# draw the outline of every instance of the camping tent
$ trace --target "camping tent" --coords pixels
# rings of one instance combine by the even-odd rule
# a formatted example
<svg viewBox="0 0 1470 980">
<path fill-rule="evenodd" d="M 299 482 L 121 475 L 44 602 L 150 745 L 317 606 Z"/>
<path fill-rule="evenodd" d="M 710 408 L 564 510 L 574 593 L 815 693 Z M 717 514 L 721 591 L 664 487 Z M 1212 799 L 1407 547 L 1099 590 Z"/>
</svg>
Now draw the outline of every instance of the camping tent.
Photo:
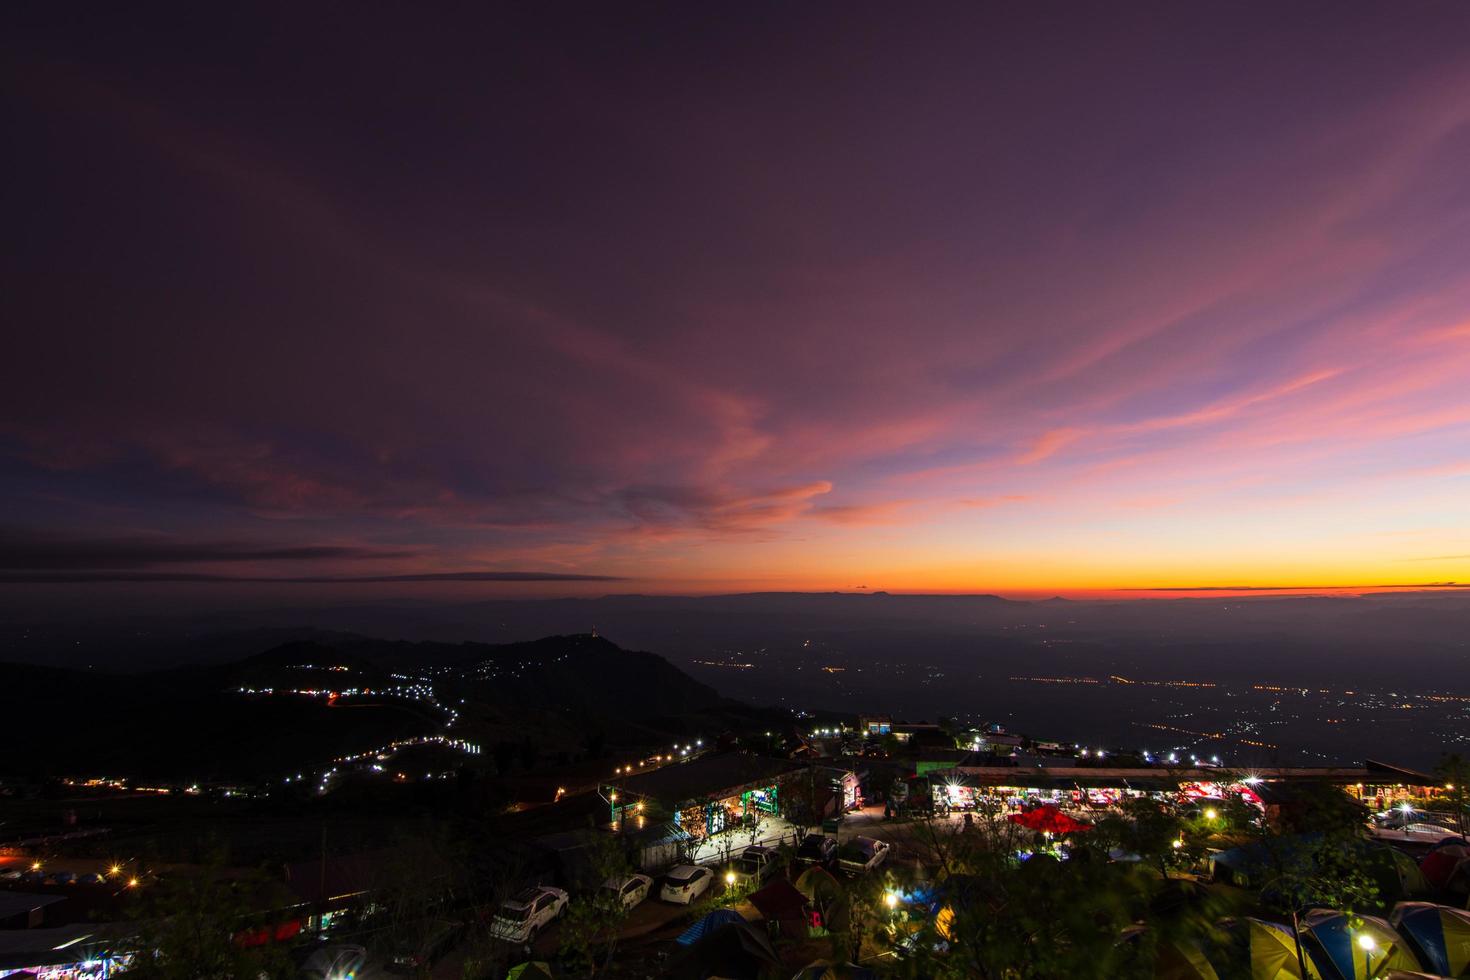
<svg viewBox="0 0 1470 980">
<path fill-rule="evenodd" d="M 781 922 L 806 921 L 807 898 L 797 888 L 784 878 L 778 878 L 749 896 L 749 900 L 763 919 L 769 922 Z"/>
<path fill-rule="evenodd" d="M 936 931 L 945 941 L 953 941 L 952 926 L 957 915 L 972 914 L 983 906 L 990 882 L 973 875 L 951 875 L 927 894 L 929 915 L 933 916 Z"/>
<path fill-rule="evenodd" d="M 1386 920 L 1372 916 L 1355 916 L 1359 923 L 1355 929 L 1347 913 L 1317 908 L 1302 919 L 1303 940 L 1317 967 L 1327 980 L 1366 980 L 1370 977 L 1377 977 L 1389 970 L 1421 971 L 1421 964 L 1402 938 Z M 1365 949 L 1361 944 L 1365 937 L 1373 942 L 1371 948 Z"/>
<path fill-rule="evenodd" d="M 682 951 L 669 962 L 664 974 L 674 980 L 708 980 L 715 977 L 731 980 L 757 980 L 764 972 L 780 969 L 781 961 L 766 935 L 751 924 L 742 920 L 738 922 L 729 922 Z"/>
<path fill-rule="evenodd" d="M 1424 897 L 1432 891 L 1431 884 L 1417 863 L 1405 853 L 1390 845 L 1369 843 L 1364 845 L 1366 870 L 1374 878 L 1380 899 L 1387 903 L 1399 900 Z"/>
<path fill-rule="evenodd" d="M 1419 863 L 1420 870 L 1434 888 L 1456 894 L 1464 894 L 1470 890 L 1470 847 L 1453 839 L 1434 846 Z"/>
<path fill-rule="evenodd" d="M 1222 976 L 1240 975 L 1243 964 L 1249 963 L 1249 975 L 1255 980 L 1301 980 L 1302 974 L 1298 960 L 1294 935 L 1288 926 L 1256 918 L 1245 917 L 1222 922 L 1227 940 L 1225 944 L 1212 947 L 1208 954 Z M 1304 951 L 1308 980 L 1321 980 L 1322 974 Z"/>
<path fill-rule="evenodd" d="M 731 922 L 742 923 L 746 920 L 737 912 L 727 908 L 720 908 L 709 913 L 697 921 L 677 937 L 676 943 L 683 946 L 691 946 Z"/>
<path fill-rule="evenodd" d="M 1470 977 L 1470 912 L 1424 902 L 1401 902 L 1394 909 L 1389 920 L 1426 967 L 1443 976 L 1459 978 Z"/>
<path fill-rule="evenodd" d="M 814 865 L 801 874 L 795 882 L 796 889 L 809 900 L 811 904 L 821 916 L 823 925 L 830 931 L 844 931 L 848 924 L 848 911 L 846 895 L 841 886 L 831 873 Z"/>
<path fill-rule="evenodd" d="M 1248 976 L 1255 980 L 1302 980 L 1292 933 L 1288 927 L 1255 918 L 1241 918 L 1222 921 L 1220 941 L 1196 943 L 1165 940 L 1161 942 L 1154 970 L 1155 980 L 1214 980 Z M 1307 980 L 1322 980 L 1322 975 L 1308 959 Z"/>
</svg>

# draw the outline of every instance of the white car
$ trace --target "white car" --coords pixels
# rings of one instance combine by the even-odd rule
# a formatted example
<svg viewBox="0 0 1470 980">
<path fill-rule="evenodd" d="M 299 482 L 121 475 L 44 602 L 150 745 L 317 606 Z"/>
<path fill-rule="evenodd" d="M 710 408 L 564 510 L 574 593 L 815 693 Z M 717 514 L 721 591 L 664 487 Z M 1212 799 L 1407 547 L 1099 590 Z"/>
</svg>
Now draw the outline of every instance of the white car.
<svg viewBox="0 0 1470 980">
<path fill-rule="evenodd" d="M 734 861 L 726 873 L 726 882 L 733 886 L 755 886 L 765 881 L 777 868 L 777 854 L 776 849 L 759 845 L 751 845 L 746 848 L 739 858 Z"/>
<path fill-rule="evenodd" d="M 351 944 L 329 944 L 312 949 L 301 967 L 300 975 L 306 980 L 338 980 L 349 977 L 359 980 L 363 980 L 381 971 L 373 971 L 368 965 L 368 955 L 365 947 Z"/>
<path fill-rule="evenodd" d="M 1372 836 L 1379 840 L 1404 843 L 1418 843 L 1435 844 L 1446 838 L 1457 838 L 1461 836 L 1457 831 L 1440 825 L 1427 823 L 1410 823 L 1396 829 L 1375 829 L 1371 831 Z"/>
<path fill-rule="evenodd" d="M 664 878 L 660 892 L 660 899 L 671 903 L 688 905 L 709 889 L 714 879 L 713 871 L 707 867 L 681 865 L 670 871 Z"/>
<path fill-rule="evenodd" d="M 491 922 L 490 931 L 496 938 L 515 943 L 532 943 L 544 927 L 561 915 L 568 901 L 568 894 L 562 889 L 546 886 L 536 886 L 524 890 L 506 901 L 500 906 Z"/>
<path fill-rule="evenodd" d="M 854 837 L 842 845 L 838 851 L 838 864 L 841 869 L 852 873 L 861 874 L 871 871 L 884 862 L 891 846 L 883 841 L 866 837 Z"/>
<path fill-rule="evenodd" d="M 600 896 L 614 902 L 619 902 L 624 909 L 630 909 L 637 906 L 647 898 L 653 882 L 650 877 L 642 874 L 633 874 L 619 878 L 611 878 L 604 882 L 600 890 Z"/>
</svg>

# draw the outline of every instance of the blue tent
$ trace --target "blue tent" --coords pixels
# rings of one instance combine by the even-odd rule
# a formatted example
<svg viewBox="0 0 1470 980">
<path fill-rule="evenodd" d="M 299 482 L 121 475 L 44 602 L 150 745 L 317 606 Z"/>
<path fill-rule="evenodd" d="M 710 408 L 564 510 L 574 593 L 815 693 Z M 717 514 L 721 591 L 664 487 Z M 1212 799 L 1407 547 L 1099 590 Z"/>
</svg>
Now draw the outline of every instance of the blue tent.
<svg viewBox="0 0 1470 980">
<path fill-rule="evenodd" d="M 1306 949 L 1323 976 L 1337 980 L 1368 980 L 1394 970 L 1416 972 L 1422 969 L 1418 959 L 1402 938 L 1386 920 L 1369 915 L 1350 916 L 1333 910 L 1316 909 L 1310 912 L 1301 922 Z M 1366 948 L 1358 941 L 1367 936 L 1373 941 Z"/>
<path fill-rule="evenodd" d="M 1450 977 L 1470 977 L 1470 912 L 1424 902 L 1403 902 L 1396 906 L 1391 917 L 1391 924 L 1395 926 L 1425 965 L 1441 976 Z"/>
<path fill-rule="evenodd" d="M 677 943 L 686 946 L 691 946 L 697 943 L 723 926 L 732 923 L 744 923 L 744 918 L 738 913 L 730 909 L 721 908 L 711 912 L 696 922 L 677 938 Z"/>
</svg>

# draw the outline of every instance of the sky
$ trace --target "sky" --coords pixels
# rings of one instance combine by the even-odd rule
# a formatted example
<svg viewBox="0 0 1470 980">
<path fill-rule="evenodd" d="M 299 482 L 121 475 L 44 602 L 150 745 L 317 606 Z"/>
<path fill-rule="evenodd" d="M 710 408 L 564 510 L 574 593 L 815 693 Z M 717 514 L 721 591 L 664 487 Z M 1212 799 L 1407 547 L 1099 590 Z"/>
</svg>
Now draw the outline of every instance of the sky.
<svg viewBox="0 0 1470 980">
<path fill-rule="evenodd" d="M 1358 589 L 1470 581 L 1470 11 L 1457 0 L 1406 3 L 1020 4 L 583 5 L 7 5 L 2 17 L 5 356 L 0 362 L 0 587 L 11 596 L 464 596 L 857 589 L 1049 595 L 1181 595 L 1204 589 Z"/>
</svg>

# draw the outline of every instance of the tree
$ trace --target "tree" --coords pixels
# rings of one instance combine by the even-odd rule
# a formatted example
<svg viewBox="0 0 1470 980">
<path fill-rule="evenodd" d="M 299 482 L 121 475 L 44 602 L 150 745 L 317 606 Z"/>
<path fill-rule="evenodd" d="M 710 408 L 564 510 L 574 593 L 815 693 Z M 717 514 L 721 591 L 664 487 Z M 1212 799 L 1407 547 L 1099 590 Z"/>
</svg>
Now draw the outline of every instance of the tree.
<svg viewBox="0 0 1470 980">
<path fill-rule="evenodd" d="M 278 925 L 273 911 L 288 908 L 293 903 L 281 885 L 260 874 L 229 874 L 222 851 L 215 851 L 197 873 L 174 875 L 144 887 L 132 915 L 138 922 L 137 951 L 124 975 L 145 980 L 231 980 L 242 977 L 287 977 L 292 967 L 284 945 L 271 941 L 253 945 L 245 942 L 245 934 Z"/>
<path fill-rule="evenodd" d="M 369 944 L 381 958 L 410 963 L 416 976 L 427 977 L 432 967 L 432 952 L 446 926 L 443 908 L 455 899 L 457 881 L 456 848 L 441 829 L 430 826 L 401 836 L 391 851 L 384 855 L 377 867 L 373 891 L 373 905 L 377 911 L 372 923 L 376 926 Z"/>
<path fill-rule="evenodd" d="M 1470 823 L 1470 762 L 1457 753 L 1447 753 L 1441 759 L 1435 771 L 1436 776 L 1444 783 L 1445 799 L 1450 808 L 1456 823 L 1456 828 L 1461 835 L 1465 834 Z"/>
<path fill-rule="evenodd" d="M 620 929 L 629 914 L 620 893 L 601 887 L 605 883 L 619 884 L 629 874 L 630 866 L 620 838 L 615 835 L 589 830 L 584 832 L 582 852 L 585 861 L 583 867 L 586 889 L 570 902 L 561 926 L 560 953 L 575 970 L 584 970 L 589 979 L 610 969 L 616 952 Z"/>
<path fill-rule="evenodd" d="M 1179 864 L 1186 826 L 1176 806 L 1145 798 L 1125 800 L 1115 812 L 1100 820 L 1093 831 L 1103 846 L 1115 846 L 1126 854 L 1132 854 L 1158 868 L 1162 876 L 1168 877 L 1170 869 Z"/>
<path fill-rule="evenodd" d="M 941 883 L 941 913 L 921 928 L 909 950 L 899 957 L 904 973 L 915 976 L 974 977 L 990 980 L 1118 975 L 1138 954 L 1120 943 L 1120 938 L 1146 908 L 1159 880 L 1145 869 L 1109 861 L 1084 848 L 1065 861 L 1041 852 L 1022 860 L 994 855 L 987 874 L 954 876 Z"/>
<path fill-rule="evenodd" d="M 1298 788 L 1275 824 L 1262 820 L 1259 835 L 1265 865 L 1261 893 L 1262 903 L 1291 917 L 1298 965 L 1304 977 L 1308 973 L 1299 931 L 1301 913 L 1316 905 L 1348 912 L 1360 911 L 1374 904 L 1378 887 L 1364 867 L 1363 853 L 1365 809 L 1334 786 L 1309 784 Z"/>
<path fill-rule="evenodd" d="M 917 820 L 906 842 L 935 873 L 938 916 L 925 918 L 917 932 L 896 951 L 901 974 L 911 976 L 1002 978 L 1009 980 L 1071 976 L 1150 975 L 1161 942 L 1186 942 L 1207 932 L 1217 913 L 1204 890 L 1168 876 L 1168 864 L 1110 861 L 1108 851 L 1127 833 L 1132 853 L 1171 851 L 1182 824 L 1171 809 L 1137 804 L 1132 815 L 1105 828 L 1082 832 L 1068 839 L 1065 859 L 1036 848 L 1036 836 L 1008 820 L 999 806 L 981 806 L 967 831 L 943 820 Z M 1139 920 L 1151 923 L 1132 943 L 1120 941 Z"/>
</svg>

